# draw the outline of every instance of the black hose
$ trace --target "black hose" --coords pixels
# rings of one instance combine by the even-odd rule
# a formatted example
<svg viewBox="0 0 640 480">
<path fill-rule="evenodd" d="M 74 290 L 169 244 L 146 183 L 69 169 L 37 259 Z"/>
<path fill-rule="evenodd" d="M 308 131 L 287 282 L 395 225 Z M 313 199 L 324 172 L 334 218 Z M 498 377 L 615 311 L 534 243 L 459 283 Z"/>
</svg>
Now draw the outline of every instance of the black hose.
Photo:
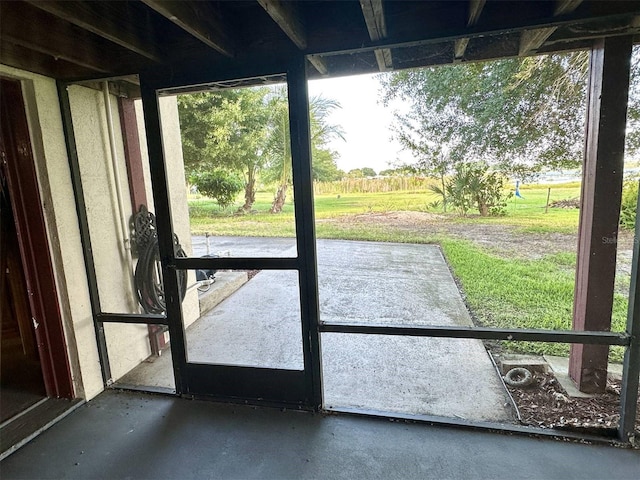
<svg viewBox="0 0 640 480">
<path fill-rule="evenodd" d="M 135 281 L 136 291 L 140 305 L 142 306 L 146 313 L 155 314 L 163 314 L 166 310 L 166 303 L 164 293 L 164 288 L 157 236 L 154 232 L 140 251 L 138 260 L 135 271 Z M 187 272 L 184 270 L 178 270 L 178 282 L 181 299 L 182 302 L 186 294 L 187 284 Z M 174 255 L 177 257 L 187 257 L 186 253 L 179 244 L 178 237 L 174 235 Z"/>
</svg>

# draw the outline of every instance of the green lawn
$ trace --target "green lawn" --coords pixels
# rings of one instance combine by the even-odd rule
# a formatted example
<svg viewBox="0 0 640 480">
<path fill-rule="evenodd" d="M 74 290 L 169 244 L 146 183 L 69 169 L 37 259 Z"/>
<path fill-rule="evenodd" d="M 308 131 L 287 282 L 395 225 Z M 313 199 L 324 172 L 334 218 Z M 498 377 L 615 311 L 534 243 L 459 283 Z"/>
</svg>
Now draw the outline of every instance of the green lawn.
<svg viewBox="0 0 640 480">
<path fill-rule="evenodd" d="M 428 211 L 427 205 L 438 197 L 427 191 L 399 192 L 364 194 L 319 195 L 315 197 L 316 235 L 320 238 L 416 243 L 435 243 L 440 244 L 453 271 L 463 287 L 467 302 L 477 322 L 488 326 L 525 328 L 570 329 L 574 284 L 575 254 L 569 253 L 550 255 L 534 260 L 513 259 L 484 250 L 470 242 L 460 240 L 444 234 L 428 235 L 364 221 L 349 221 L 354 215 L 395 211 Z M 192 232 L 198 234 L 290 237 L 295 235 L 293 204 L 289 199 L 282 214 L 274 215 L 267 213 L 274 195 L 270 192 L 258 192 L 254 206 L 255 214 L 234 216 L 232 210 L 222 212 L 213 200 L 192 198 L 189 202 Z M 545 214 L 548 186 L 525 186 L 520 189 L 523 197 L 510 199 L 505 216 L 484 218 L 474 215 L 464 218 L 447 213 L 446 221 L 472 225 L 479 223 L 513 226 L 535 238 L 536 234 L 577 232 L 579 210 L 549 208 Z M 564 355 L 568 354 L 568 344 L 514 342 L 506 348 L 515 351 Z M 627 302 L 624 296 L 615 294 L 612 330 L 623 331 L 625 326 Z M 551 186 L 551 201 L 579 197 L 580 184 Z M 612 348 L 611 360 L 620 361 L 622 357 L 622 348 Z"/>
</svg>

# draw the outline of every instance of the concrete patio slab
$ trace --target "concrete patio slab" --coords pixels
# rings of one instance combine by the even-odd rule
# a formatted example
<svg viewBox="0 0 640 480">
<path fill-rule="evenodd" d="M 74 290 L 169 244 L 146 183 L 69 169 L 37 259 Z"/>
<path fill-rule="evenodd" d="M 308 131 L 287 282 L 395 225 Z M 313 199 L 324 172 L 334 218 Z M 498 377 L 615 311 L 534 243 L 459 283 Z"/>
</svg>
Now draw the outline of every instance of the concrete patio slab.
<svg viewBox="0 0 640 480">
<path fill-rule="evenodd" d="M 323 380 L 325 405 L 329 408 L 341 407 L 451 417 L 482 421 L 512 422 L 514 417 L 507 394 L 482 342 L 477 340 L 406 337 L 326 333 L 321 335 Z M 318 240 L 318 265 L 321 321 L 328 322 L 381 324 L 400 326 L 431 325 L 472 325 L 471 319 L 439 247 L 430 245 Z M 297 271 L 262 271 L 244 286 L 187 329 L 187 348 L 189 360 L 195 362 L 291 369 L 303 369 Z M 295 256 L 295 244 L 289 239 L 212 237 L 210 251 L 228 249 L 231 256 Z M 204 237 L 193 241 L 195 255 L 204 254 Z M 166 362 L 166 371 L 171 374 L 170 356 L 164 356 L 153 363 Z"/>
</svg>

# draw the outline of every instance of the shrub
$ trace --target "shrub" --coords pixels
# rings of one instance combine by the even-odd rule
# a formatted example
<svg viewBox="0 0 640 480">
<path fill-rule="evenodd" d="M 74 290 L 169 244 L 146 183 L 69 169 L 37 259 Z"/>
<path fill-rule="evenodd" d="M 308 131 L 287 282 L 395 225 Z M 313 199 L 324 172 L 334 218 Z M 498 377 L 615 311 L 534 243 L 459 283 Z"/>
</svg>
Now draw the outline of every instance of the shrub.
<svg viewBox="0 0 640 480">
<path fill-rule="evenodd" d="M 503 186 L 504 178 L 499 172 L 490 172 L 488 165 L 481 163 L 469 163 L 457 166 L 456 171 L 446 183 L 446 202 L 454 206 L 462 215 L 466 215 L 471 208 L 477 208 L 481 216 L 493 216 L 504 215 L 507 201 L 512 195 L 512 193 L 505 195 Z"/>
<path fill-rule="evenodd" d="M 633 230 L 635 227 L 637 202 L 639 185 L 637 180 L 629 180 L 624 182 L 623 186 L 621 207 L 620 214 L 620 226 L 625 229 Z"/>
<path fill-rule="evenodd" d="M 193 176 L 192 181 L 197 186 L 200 193 L 210 198 L 215 199 L 221 208 L 225 208 L 233 204 L 234 200 L 244 187 L 244 181 L 238 175 L 219 169 L 210 171 L 200 172 Z"/>
</svg>

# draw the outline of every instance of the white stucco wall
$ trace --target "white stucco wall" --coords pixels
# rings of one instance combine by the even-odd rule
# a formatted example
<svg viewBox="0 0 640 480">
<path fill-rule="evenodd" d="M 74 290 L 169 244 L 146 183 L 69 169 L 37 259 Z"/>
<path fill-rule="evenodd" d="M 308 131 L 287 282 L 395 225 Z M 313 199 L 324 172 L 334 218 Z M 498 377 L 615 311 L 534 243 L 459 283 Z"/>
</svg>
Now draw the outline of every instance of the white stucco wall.
<svg viewBox="0 0 640 480">
<path fill-rule="evenodd" d="M 103 92 L 79 86 L 70 86 L 69 94 L 89 227 L 102 312 L 117 313 L 140 313 L 132 281 L 133 265 L 128 258 L 130 254 L 125 245 L 125 239 L 130 237 L 128 229 L 123 231 L 119 217 L 119 210 L 115 184 L 116 180 L 112 162 Z M 104 328 L 112 377 L 114 381 L 118 379 L 151 355 L 147 325 L 115 324 L 107 323 Z M 118 113 L 117 98 L 110 96 L 115 141 L 123 208 L 127 222 L 132 215 L 123 143 Z"/>
<path fill-rule="evenodd" d="M 79 229 L 63 131 L 57 91 L 55 81 L 49 78 L 1 65 L 0 72 L 3 76 L 21 80 L 25 97 L 33 148 L 50 248 L 55 271 L 56 283 L 64 326 L 72 373 L 77 396 L 90 399 L 102 391 L 103 386 L 97 350 Z"/>
<path fill-rule="evenodd" d="M 113 313 L 140 313 L 132 281 L 135 262 L 130 263 L 129 253 L 125 247 L 124 236 L 129 239 L 130 231 L 123 232 L 120 222 L 115 183 L 115 173 L 112 165 L 103 92 L 73 85 L 69 90 L 79 160 L 83 185 L 102 311 Z M 191 253 L 191 240 L 177 105 L 175 97 L 161 99 L 160 106 L 171 203 L 175 230 L 185 251 Z M 104 325 L 112 377 L 116 381 L 151 355 L 147 325 L 138 325 L 109 323 Z M 110 95 L 120 185 L 127 224 L 132 215 L 123 142 L 116 98 Z M 140 108 L 137 112 L 143 164 L 146 178 L 147 196 L 150 210 L 154 212 L 143 118 L 143 113 Z M 196 289 L 190 289 L 183 303 L 183 316 L 186 327 L 199 317 L 199 304 Z M 195 282 L 195 275 L 190 273 L 188 284 Z"/>
</svg>

